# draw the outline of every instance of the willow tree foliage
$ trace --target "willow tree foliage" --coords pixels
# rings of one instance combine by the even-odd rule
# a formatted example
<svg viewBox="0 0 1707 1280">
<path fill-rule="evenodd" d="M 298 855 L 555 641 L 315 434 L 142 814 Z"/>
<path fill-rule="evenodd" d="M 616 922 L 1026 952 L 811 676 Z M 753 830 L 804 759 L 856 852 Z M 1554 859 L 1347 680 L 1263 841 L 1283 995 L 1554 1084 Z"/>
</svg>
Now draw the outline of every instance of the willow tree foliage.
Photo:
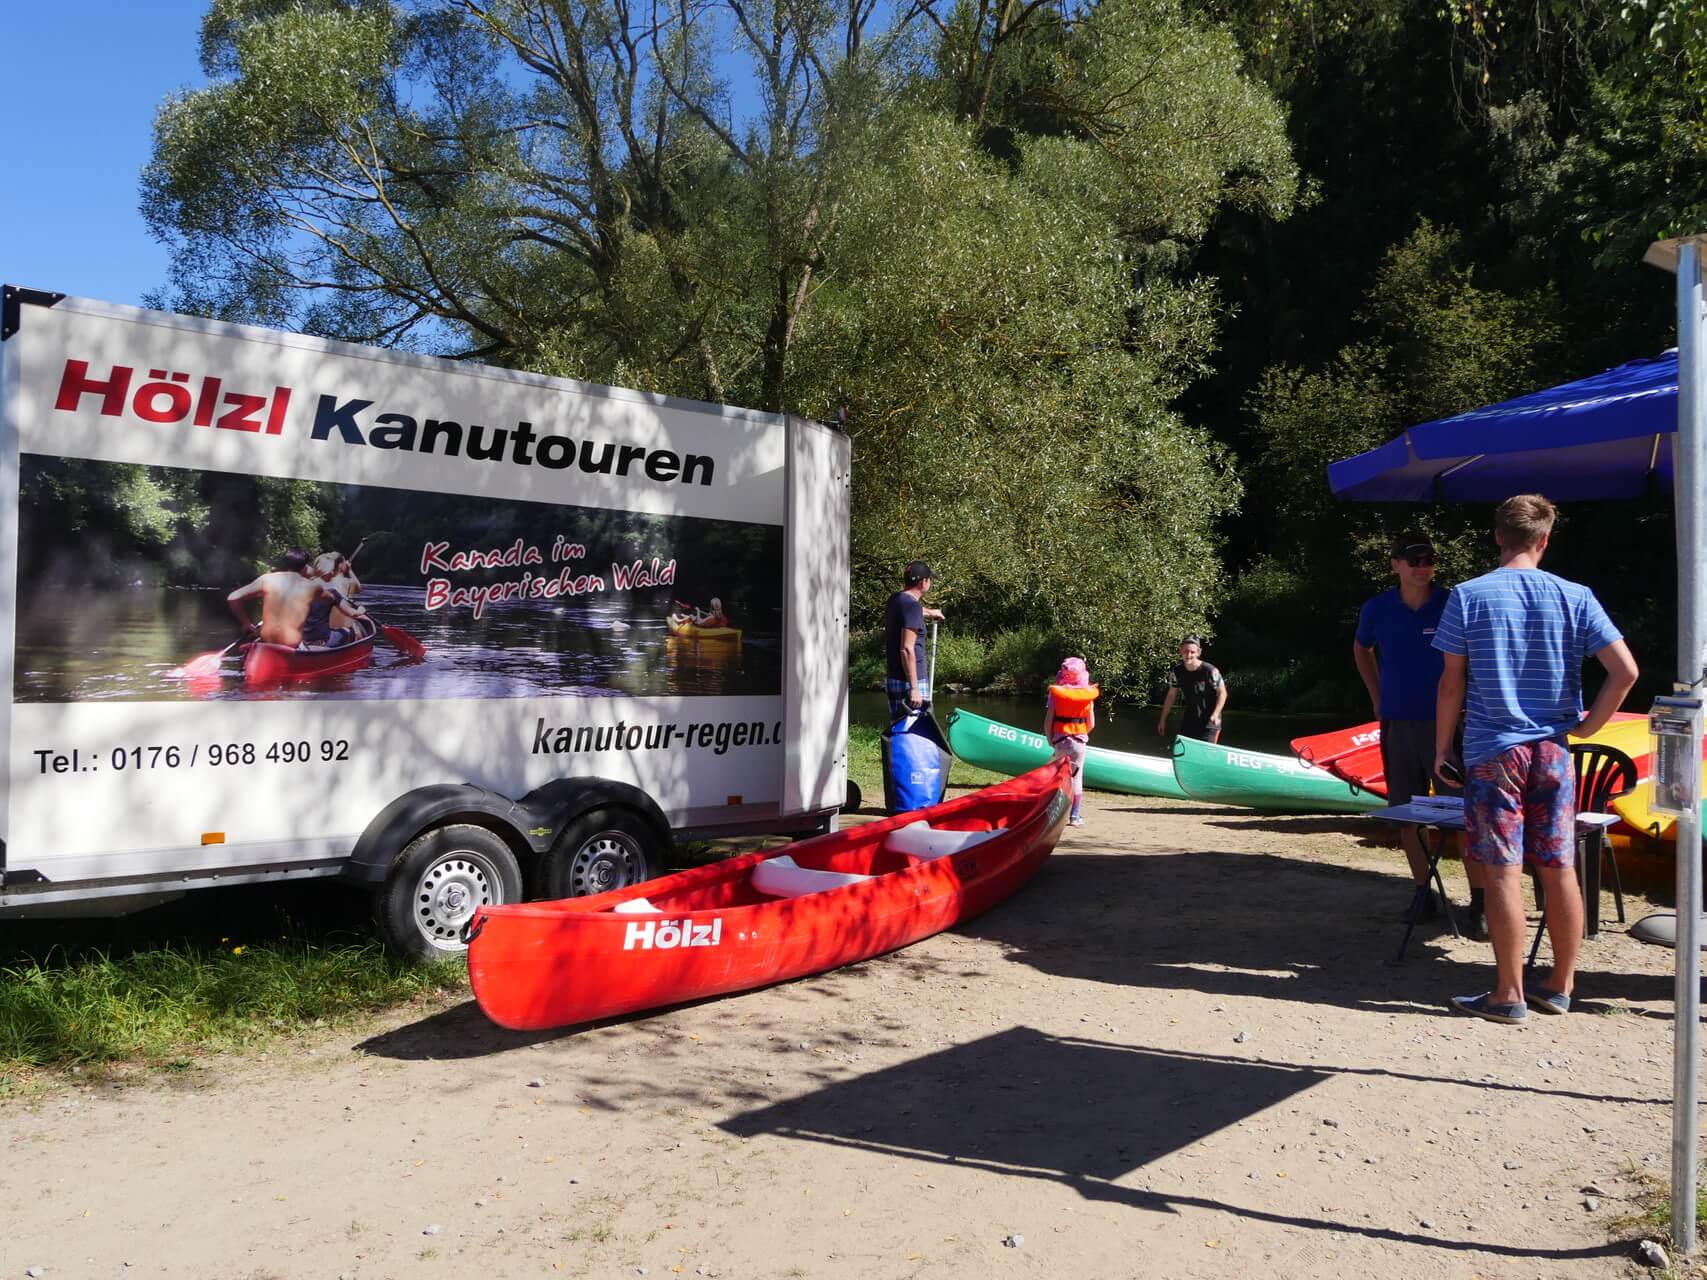
<svg viewBox="0 0 1707 1280">
<path fill-rule="evenodd" d="M 846 421 L 855 444 L 855 589 L 867 620 L 904 560 L 922 553 L 938 564 L 958 619 L 985 628 L 1040 622 L 1093 654 L 1110 680 L 1140 679 L 1180 630 L 1205 623 L 1220 579 L 1215 526 L 1241 493 L 1224 451 L 1169 408 L 1212 354 L 1219 305 L 1191 268 L 1192 250 L 1223 207 L 1285 217 L 1298 186 L 1280 108 L 1245 74 L 1231 35 L 1182 13 L 1180 0 L 907 0 L 651 0 L 215 0 L 203 27 L 208 86 L 165 103 L 144 185 L 144 212 L 174 250 L 172 306 L 593 380 Z"/>
</svg>

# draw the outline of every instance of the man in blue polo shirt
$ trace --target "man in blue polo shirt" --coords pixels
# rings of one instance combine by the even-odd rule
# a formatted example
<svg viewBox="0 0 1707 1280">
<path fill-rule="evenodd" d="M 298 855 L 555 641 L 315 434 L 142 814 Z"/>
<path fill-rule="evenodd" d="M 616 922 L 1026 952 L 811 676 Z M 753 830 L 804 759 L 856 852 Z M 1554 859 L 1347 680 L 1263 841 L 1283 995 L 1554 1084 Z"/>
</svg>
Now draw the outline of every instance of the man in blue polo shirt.
<svg viewBox="0 0 1707 1280">
<path fill-rule="evenodd" d="M 1557 512 L 1545 497 L 1531 494 L 1508 499 L 1496 512 L 1495 533 L 1500 550 L 1500 567 L 1455 589 L 1442 616 L 1433 644 L 1445 655 L 1437 708 L 1436 769 L 1443 767 L 1460 707 L 1464 708 L 1466 859 L 1481 864 L 1486 878 L 1486 918 L 1495 958 L 1495 986 L 1485 994 L 1452 998 L 1457 1010 L 1495 1022 L 1520 1023 L 1527 1019 L 1527 1004 L 1548 1015 L 1566 1013 L 1570 1005 L 1584 916 L 1575 873 L 1575 775 L 1565 735 L 1588 736 L 1605 726 L 1639 674 L 1627 645 L 1589 588 L 1540 570 Z M 1525 862 L 1536 866 L 1544 886 L 1554 965 L 1546 984 L 1524 988 L 1522 968 L 1525 924 L 1521 882 Z M 1586 716 L 1581 705 L 1581 668 L 1591 653 L 1606 671 L 1601 687 Z"/>
<path fill-rule="evenodd" d="M 1353 647 L 1354 662 L 1369 694 L 1375 719 L 1380 722 L 1382 759 L 1389 805 L 1400 805 L 1429 792 L 1434 759 L 1437 688 L 1444 660 L 1432 643 L 1450 592 L 1434 584 L 1436 552 L 1428 537 L 1409 530 L 1392 539 L 1390 563 L 1399 585 L 1370 599 L 1362 608 Z M 1439 905 L 1429 883 L 1428 860 L 1417 829 L 1406 826 L 1400 837 L 1416 887 L 1409 909 L 1419 921 L 1438 917 Z M 1466 870 L 1471 887 L 1470 930 L 1473 937 L 1485 936 L 1480 868 L 1467 863 Z"/>
</svg>

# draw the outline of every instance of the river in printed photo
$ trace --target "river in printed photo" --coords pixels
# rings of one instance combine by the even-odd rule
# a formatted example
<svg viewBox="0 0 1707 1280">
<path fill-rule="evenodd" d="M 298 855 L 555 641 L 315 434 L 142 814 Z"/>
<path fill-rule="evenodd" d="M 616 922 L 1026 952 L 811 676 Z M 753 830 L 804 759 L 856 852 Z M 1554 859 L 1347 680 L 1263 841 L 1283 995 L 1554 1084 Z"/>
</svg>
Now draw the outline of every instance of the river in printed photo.
<svg viewBox="0 0 1707 1280">
<path fill-rule="evenodd" d="M 364 666 L 337 674 L 257 686 L 245 679 L 241 649 L 231 649 L 208 679 L 185 679 L 172 674 L 198 654 L 219 650 L 237 638 L 238 627 L 225 602 L 225 591 L 147 587 L 56 590 L 20 586 L 14 678 L 15 700 L 22 702 L 111 701 L 153 702 L 204 699 L 486 699 L 555 696 L 696 696 L 780 694 L 782 685 L 780 617 L 730 619 L 742 637 L 697 639 L 672 636 L 664 622 L 673 602 L 669 589 L 556 601 L 505 602 L 475 620 L 468 609 L 426 610 L 420 588 L 367 584 L 359 600 L 376 621 L 404 631 L 426 647 L 426 659 L 415 662 L 382 637 Z"/>
</svg>

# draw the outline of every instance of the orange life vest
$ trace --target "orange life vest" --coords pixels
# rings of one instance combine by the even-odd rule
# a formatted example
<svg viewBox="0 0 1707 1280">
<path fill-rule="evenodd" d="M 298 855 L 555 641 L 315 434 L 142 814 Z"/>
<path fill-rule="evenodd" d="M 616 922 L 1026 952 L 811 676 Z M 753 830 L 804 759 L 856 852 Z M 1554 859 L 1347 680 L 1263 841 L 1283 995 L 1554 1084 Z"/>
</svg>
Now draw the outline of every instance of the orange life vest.
<svg viewBox="0 0 1707 1280">
<path fill-rule="evenodd" d="M 1048 688 L 1052 699 L 1052 735 L 1084 735 L 1090 733 L 1089 708 L 1099 695 L 1100 689 L 1095 684 L 1087 687 L 1052 685 Z"/>
</svg>

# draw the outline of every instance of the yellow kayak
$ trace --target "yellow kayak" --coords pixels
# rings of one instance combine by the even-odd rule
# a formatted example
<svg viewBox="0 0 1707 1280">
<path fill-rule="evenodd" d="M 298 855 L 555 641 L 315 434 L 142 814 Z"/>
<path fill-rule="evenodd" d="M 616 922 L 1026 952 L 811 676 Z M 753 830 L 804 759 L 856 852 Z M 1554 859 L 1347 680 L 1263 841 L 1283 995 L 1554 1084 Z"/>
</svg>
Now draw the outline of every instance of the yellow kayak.
<svg viewBox="0 0 1707 1280">
<path fill-rule="evenodd" d="M 1676 836 L 1674 815 L 1656 812 L 1651 808 L 1654 795 L 1654 783 L 1651 779 L 1641 783 L 1635 790 L 1612 801 L 1612 808 L 1631 827 L 1663 842 L 1675 842 Z M 1702 766 L 1702 785 L 1707 788 L 1707 761 Z"/>
<path fill-rule="evenodd" d="M 666 621 L 668 629 L 672 635 L 684 638 L 740 642 L 743 633 L 741 629 L 729 627 L 705 627 L 695 623 L 690 618 L 668 615 Z"/>
<path fill-rule="evenodd" d="M 1633 713 L 1620 713 L 1589 738 L 1583 739 L 1571 734 L 1572 741 L 1586 741 L 1617 749 L 1639 764 L 1651 751 L 1650 732 L 1646 716 Z"/>
</svg>

